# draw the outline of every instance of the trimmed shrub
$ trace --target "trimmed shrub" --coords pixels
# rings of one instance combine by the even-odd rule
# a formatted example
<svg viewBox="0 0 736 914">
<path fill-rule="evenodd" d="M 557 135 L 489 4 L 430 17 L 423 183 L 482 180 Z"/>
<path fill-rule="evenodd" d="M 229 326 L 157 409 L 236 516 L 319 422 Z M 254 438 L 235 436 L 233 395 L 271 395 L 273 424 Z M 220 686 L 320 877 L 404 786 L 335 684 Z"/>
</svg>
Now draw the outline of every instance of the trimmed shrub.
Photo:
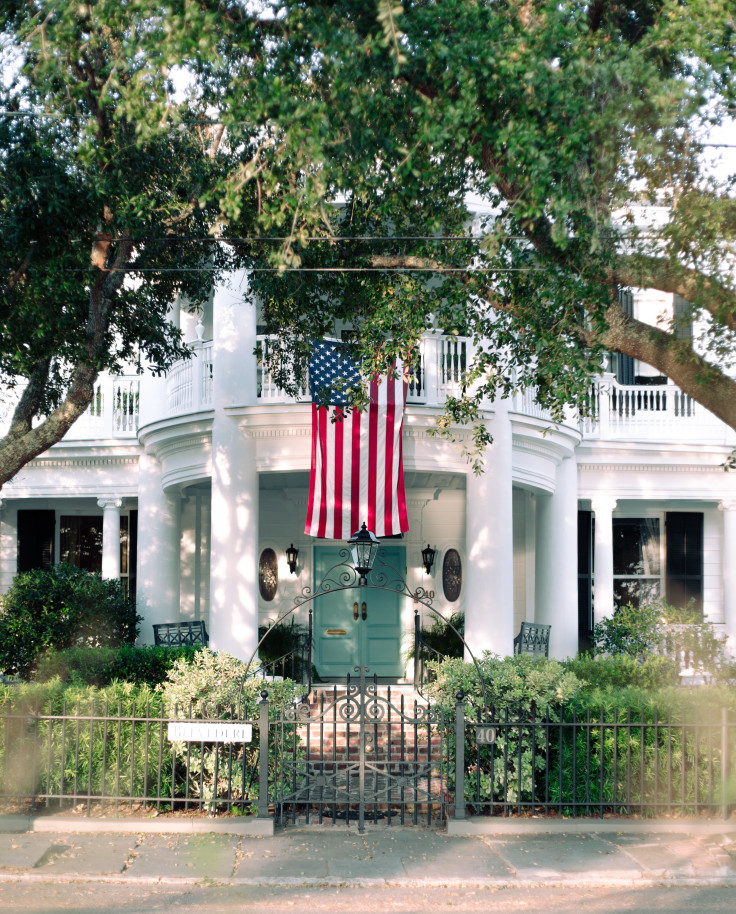
<svg viewBox="0 0 736 914">
<path fill-rule="evenodd" d="M 106 647 L 74 647 L 61 651 L 50 650 L 40 660 L 35 677 L 37 681 L 44 682 L 58 677 L 61 681 L 81 686 L 90 685 L 102 688 L 117 680 L 142 685 L 155 686 L 163 682 L 177 660 L 183 659 L 190 663 L 198 649 L 194 644 L 179 647 L 161 646 L 138 646 L 126 644 L 118 648 Z"/>
<path fill-rule="evenodd" d="M 99 574 L 87 572 L 67 564 L 60 564 L 48 570 L 35 570 L 19 574 L 2 600 L 0 611 L 0 670 L 8 674 L 18 673 L 23 679 L 31 676 L 43 654 L 50 649 L 62 650 L 72 646 L 118 646 L 135 641 L 141 619 L 127 596 L 122 582 L 102 579 Z"/>
<path fill-rule="evenodd" d="M 270 716 L 273 720 L 297 700 L 303 689 L 290 680 L 268 681 L 252 676 L 244 679 L 246 664 L 228 653 L 199 650 L 191 662 L 182 659 L 175 661 L 166 681 L 160 688 L 167 714 L 172 717 L 191 718 L 241 719 L 252 722 L 254 734 L 252 743 L 233 748 L 225 765 L 214 743 L 172 743 L 177 754 L 186 753 L 188 771 L 178 770 L 177 790 L 180 794 L 206 801 L 211 812 L 217 808 L 217 797 L 227 790 L 232 780 L 232 765 L 241 770 L 242 784 L 247 786 L 247 809 L 253 809 L 258 797 L 259 788 L 257 772 L 259 737 L 258 726 L 261 691 L 268 691 Z M 278 744 L 275 739 L 269 742 L 269 782 L 273 783 Z"/>
<path fill-rule="evenodd" d="M 631 687 L 652 690 L 678 685 L 679 680 L 679 665 L 674 659 L 653 655 L 640 660 L 625 654 L 610 656 L 598 656 L 590 654 L 582 654 L 577 657 L 563 661 L 563 667 L 576 675 L 578 679 L 592 687 L 611 688 L 617 689 Z"/>
</svg>

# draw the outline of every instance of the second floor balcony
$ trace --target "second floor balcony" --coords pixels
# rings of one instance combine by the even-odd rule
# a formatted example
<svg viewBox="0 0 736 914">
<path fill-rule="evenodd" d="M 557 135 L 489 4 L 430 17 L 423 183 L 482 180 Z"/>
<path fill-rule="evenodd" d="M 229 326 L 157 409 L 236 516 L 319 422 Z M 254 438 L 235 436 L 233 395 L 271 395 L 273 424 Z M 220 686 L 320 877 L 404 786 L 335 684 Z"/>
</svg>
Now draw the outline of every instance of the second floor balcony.
<svg viewBox="0 0 736 914">
<path fill-rule="evenodd" d="M 571 412 L 567 424 L 579 427 L 585 441 L 604 441 L 658 442 L 736 446 L 736 433 L 684 392 L 670 383 L 654 386 L 619 384 L 612 375 L 605 375 L 591 385 L 588 416 L 576 419 Z M 136 439 L 142 410 L 148 421 L 160 421 L 213 409 L 217 370 L 214 343 L 198 341 L 190 358 L 176 362 L 160 383 L 142 385 L 139 376 L 100 377 L 91 405 L 66 436 L 65 441 Z M 448 397 L 462 395 L 467 370 L 473 359 L 472 340 L 428 333 L 420 342 L 419 354 L 408 390 L 407 405 L 441 409 Z M 244 369 L 255 372 L 254 402 L 244 405 L 278 405 L 309 401 L 308 379 L 303 377 L 296 399 L 279 388 L 267 366 L 270 348 L 278 345 L 275 338 L 258 336 L 258 355 L 244 357 Z M 529 391 L 514 395 L 510 404 L 513 412 L 542 422 L 553 421 Z M 16 389 L 7 400 L 6 413 L 0 422 L 0 434 L 7 430 Z"/>
</svg>

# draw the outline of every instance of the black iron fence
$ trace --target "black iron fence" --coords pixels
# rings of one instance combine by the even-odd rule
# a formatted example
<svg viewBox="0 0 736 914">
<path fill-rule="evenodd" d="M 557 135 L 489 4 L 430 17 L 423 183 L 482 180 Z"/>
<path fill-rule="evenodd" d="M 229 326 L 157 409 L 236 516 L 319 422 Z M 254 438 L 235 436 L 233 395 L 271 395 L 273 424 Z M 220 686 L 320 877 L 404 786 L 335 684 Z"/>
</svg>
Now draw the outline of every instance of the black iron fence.
<svg viewBox="0 0 736 914">
<path fill-rule="evenodd" d="M 169 726 L 187 715 L 168 716 L 150 706 L 112 707 L 104 703 L 45 705 L 7 702 L 0 710 L 0 801 L 5 810 L 85 804 L 87 811 L 127 806 L 152 806 L 161 811 L 193 810 L 267 816 L 288 798 L 290 820 L 303 815 L 349 822 L 359 801 L 353 786 L 367 783 L 374 794 L 367 817 L 402 820 L 411 803 L 411 819 L 479 814 L 554 813 L 573 816 L 628 815 L 729 815 L 736 806 L 736 723 L 723 708 L 681 715 L 608 711 L 580 714 L 569 708 L 522 715 L 509 710 L 467 713 L 464 703 L 458 700 L 454 716 L 413 705 L 380 718 L 382 704 L 366 697 L 364 722 L 332 697 L 328 715 L 324 697 L 312 716 L 300 710 L 275 711 L 264 697 L 253 721 L 251 742 L 170 739 Z M 211 720 L 234 719 L 233 708 Z M 418 752 L 420 731 L 428 751 Z M 385 746 L 386 764 L 380 762 Z"/>
<path fill-rule="evenodd" d="M 479 712 L 467 720 L 462 702 L 457 703 L 456 743 L 463 732 L 464 744 L 456 755 L 463 755 L 464 783 L 464 797 L 457 802 L 478 814 L 505 815 L 525 812 L 582 816 L 625 815 L 720 815 L 727 819 L 736 804 L 736 725 L 725 708 L 714 708 L 673 718 L 673 714 L 654 711 L 586 711 L 583 715 L 564 707 L 538 715 L 532 711 L 522 715 L 507 708 L 497 713 Z"/>
</svg>

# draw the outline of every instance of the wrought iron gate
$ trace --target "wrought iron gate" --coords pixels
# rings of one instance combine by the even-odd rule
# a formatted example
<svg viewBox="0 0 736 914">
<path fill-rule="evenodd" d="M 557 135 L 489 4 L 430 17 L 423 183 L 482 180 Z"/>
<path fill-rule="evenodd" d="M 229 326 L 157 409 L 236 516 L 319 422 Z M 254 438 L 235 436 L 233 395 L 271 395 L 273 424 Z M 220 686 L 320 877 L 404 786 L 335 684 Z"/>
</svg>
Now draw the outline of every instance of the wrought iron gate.
<svg viewBox="0 0 736 914">
<path fill-rule="evenodd" d="M 285 824 L 304 817 L 306 821 L 357 821 L 361 833 L 367 820 L 431 825 L 444 819 L 447 777 L 445 725 L 441 711 L 414 697 L 408 701 L 401 690 L 378 686 L 376 677 L 366 678 L 369 668 L 356 668 L 357 678 L 347 677 L 346 685 L 313 692 L 307 701 L 288 710 L 276 723 L 276 762 L 274 791 L 276 819 Z"/>
</svg>

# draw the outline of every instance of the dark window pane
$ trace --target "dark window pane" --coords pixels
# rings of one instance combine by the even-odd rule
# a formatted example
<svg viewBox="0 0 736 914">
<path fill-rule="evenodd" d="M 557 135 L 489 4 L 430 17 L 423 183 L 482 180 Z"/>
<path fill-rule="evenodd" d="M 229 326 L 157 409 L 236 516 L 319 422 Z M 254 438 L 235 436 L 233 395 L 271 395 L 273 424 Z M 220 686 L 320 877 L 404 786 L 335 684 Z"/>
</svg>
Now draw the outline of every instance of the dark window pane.
<svg viewBox="0 0 736 914">
<path fill-rule="evenodd" d="M 613 562 L 615 575 L 660 575 L 659 522 L 657 518 L 614 518 L 613 523 Z"/>
<path fill-rule="evenodd" d="M 96 516 L 62 516 L 60 520 L 60 560 L 86 571 L 101 573 L 102 559 L 102 517 Z"/>
<path fill-rule="evenodd" d="M 660 579 L 632 578 L 621 578 L 614 581 L 614 604 L 616 608 L 630 603 L 636 607 L 655 602 L 660 598 Z"/>
<path fill-rule="evenodd" d="M 49 569 L 54 563 L 55 515 L 54 510 L 18 510 L 17 533 L 18 550 L 17 569 L 18 573 L 37 569 Z"/>
</svg>

